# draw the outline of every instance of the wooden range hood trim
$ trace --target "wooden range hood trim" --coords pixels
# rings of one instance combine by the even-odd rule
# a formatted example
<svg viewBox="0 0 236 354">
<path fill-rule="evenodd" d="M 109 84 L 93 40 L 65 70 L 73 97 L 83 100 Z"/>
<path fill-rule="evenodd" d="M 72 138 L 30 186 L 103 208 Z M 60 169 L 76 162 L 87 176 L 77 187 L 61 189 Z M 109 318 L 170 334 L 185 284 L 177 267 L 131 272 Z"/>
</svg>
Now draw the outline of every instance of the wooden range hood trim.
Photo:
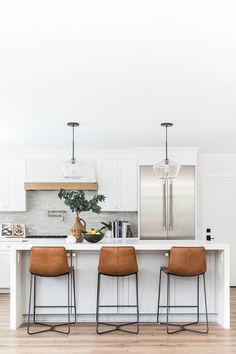
<svg viewBox="0 0 236 354">
<path fill-rule="evenodd" d="M 63 189 L 68 190 L 82 190 L 93 191 L 97 191 L 98 187 L 97 183 L 89 182 L 25 182 L 24 185 L 25 190 L 40 190 L 44 191 L 55 190 Z"/>
</svg>

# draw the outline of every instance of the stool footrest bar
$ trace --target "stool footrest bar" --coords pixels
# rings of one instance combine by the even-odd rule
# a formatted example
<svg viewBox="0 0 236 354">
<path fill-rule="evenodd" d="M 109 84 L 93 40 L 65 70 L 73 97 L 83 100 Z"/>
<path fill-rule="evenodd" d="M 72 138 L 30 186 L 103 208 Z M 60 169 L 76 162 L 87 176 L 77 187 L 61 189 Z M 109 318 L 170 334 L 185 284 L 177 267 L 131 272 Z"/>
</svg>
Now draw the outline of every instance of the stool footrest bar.
<svg viewBox="0 0 236 354">
<path fill-rule="evenodd" d="M 187 331 L 197 333 L 203 334 L 207 334 L 208 333 L 207 329 L 206 331 L 197 330 L 188 328 L 185 328 L 192 325 L 195 325 L 199 323 L 200 322 L 194 321 L 196 322 L 193 322 L 182 324 L 162 322 L 159 322 L 160 325 L 171 326 L 175 327 L 179 327 L 180 329 L 173 331 L 168 331 L 168 334 L 172 334 L 177 333 L 181 331 Z"/>
<path fill-rule="evenodd" d="M 99 307 L 105 307 L 110 308 L 117 307 L 121 308 L 120 307 L 122 308 L 123 307 L 137 307 L 137 305 L 99 305 Z"/>
<path fill-rule="evenodd" d="M 101 325 L 105 325 L 114 327 L 113 329 L 109 330 L 101 331 L 97 331 L 98 334 L 102 334 L 111 332 L 115 331 L 119 331 L 133 334 L 137 334 L 138 332 L 138 327 L 136 331 L 126 330 L 122 328 L 122 327 L 130 325 L 138 325 L 138 322 L 132 322 L 119 324 L 117 325 L 112 323 L 104 322 L 100 322 L 100 321 L 96 324 Z"/>
<path fill-rule="evenodd" d="M 179 305 L 169 305 L 171 306 L 167 306 L 170 308 L 198 308 L 198 306 L 194 305 L 188 305 L 184 306 L 183 304 L 183 306 Z M 167 307 L 166 305 L 159 305 L 159 308 L 167 308 Z"/>
</svg>

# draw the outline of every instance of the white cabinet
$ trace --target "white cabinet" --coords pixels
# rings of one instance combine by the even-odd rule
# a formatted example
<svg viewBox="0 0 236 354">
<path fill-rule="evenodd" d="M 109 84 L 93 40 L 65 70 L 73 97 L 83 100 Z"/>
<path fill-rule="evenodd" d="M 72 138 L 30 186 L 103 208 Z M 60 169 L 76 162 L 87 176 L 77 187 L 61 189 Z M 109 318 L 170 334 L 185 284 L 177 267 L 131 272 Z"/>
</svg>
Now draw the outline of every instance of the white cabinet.
<svg viewBox="0 0 236 354">
<path fill-rule="evenodd" d="M 0 159 L 0 211 L 2 211 L 6 208 L 7 204 L 6 197 L 7 199 L 6 192 L 6 160 L 4 159 Z"/>
<path fill-rule="evenodd" d="M 1 245 L 0 256 L 0 292 L 5 292 L 7 291 L 5 290 L 10 288 L 10 246 L 8 245 Z"/>
<path fill-rule="evenodd" d="M 11 158 L 7 159 L 0 159 L 0 211 L 25 211 L 26 207 L 26 193 L 24 189 L 25 175 L 25 159 L 19 158 Z"/>
<path fill-rule="evenodd" d="M 97 171 L 98 193 L 106 195 L 106 199 L 104 203 L 102 203 L 102 211 L 137 211 L 137 164 L 136 159 L 104 159 L 100 160 L 97 160 Z"/>
<path fill-rule="evenodd" d="M 105 201 L 101 204 L 103 212 L 104 211 L 108 211 L 117 210 L 118 208 L 118 164 L 116 160 L 100 160 L 98 161 L 97 162 L 97 173 L 98 189 L 98 193 L 100 194 L 104 194 L 106 197 Z"/>
<path fill-rule="evenodd" d="M 118 200 L 118 209 L 126 211 L 137 211 L 137 197 L 138 193 L 137 186 L 137 160 L 118 160 L 118 189 L 119 193 Z"/>
</svg>

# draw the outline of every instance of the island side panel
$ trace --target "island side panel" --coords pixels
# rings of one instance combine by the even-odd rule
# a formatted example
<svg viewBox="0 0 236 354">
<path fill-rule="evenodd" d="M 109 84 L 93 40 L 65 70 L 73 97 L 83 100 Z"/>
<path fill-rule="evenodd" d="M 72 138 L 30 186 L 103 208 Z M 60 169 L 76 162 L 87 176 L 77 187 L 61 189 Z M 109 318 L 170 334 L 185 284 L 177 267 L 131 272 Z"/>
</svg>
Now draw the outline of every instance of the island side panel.
<svg viewBox="0 0 236 354">
<path fill-rule="evenodd" d="M 216 284 L 217 312 L 218 313 L 217 317 L 217 321 L 223 328 L 228 329 L 230 328 L 230 258 L 229 245 L 225 245 L 224 250 L 217 251 L 216 266 L 216 280 L 217 280 Z"/>
<path fill-rule="evenodd" d="M 25 291 L 22 286 L 23 281 L 22 276 L 23 276 L 22 267 L 22 255 L 23 251 L 16 250 L 13 246 L 11 249 L 11 253 L 10 257 L 11 261 L 10 282 L 10 328 L 13 330 L 17 329 L 24 321 L 22 305 L 22 297 Z"/>
</svg>

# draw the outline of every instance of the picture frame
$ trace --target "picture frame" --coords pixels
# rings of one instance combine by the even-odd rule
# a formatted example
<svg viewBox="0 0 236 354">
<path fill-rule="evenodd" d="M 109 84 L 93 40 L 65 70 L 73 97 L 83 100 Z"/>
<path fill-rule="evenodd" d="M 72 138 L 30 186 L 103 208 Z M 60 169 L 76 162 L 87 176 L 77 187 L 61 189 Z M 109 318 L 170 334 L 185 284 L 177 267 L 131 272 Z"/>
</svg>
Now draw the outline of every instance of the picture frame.
<svg viewBox="0 0 236 354">
<path fill-rule="evenodd" d="M 1 226 L 1 236 L 4 237 L 11 237 L 12 235 L 12 224 L 10 223 L 2 223 Z"/>
<path fill-rule="evenodd" d="M 25 237 L 25 225 L 23 224 L 18 223 L 14 223 L 12 226 L 12 236 L 15 237 Z"/>
</svg>

